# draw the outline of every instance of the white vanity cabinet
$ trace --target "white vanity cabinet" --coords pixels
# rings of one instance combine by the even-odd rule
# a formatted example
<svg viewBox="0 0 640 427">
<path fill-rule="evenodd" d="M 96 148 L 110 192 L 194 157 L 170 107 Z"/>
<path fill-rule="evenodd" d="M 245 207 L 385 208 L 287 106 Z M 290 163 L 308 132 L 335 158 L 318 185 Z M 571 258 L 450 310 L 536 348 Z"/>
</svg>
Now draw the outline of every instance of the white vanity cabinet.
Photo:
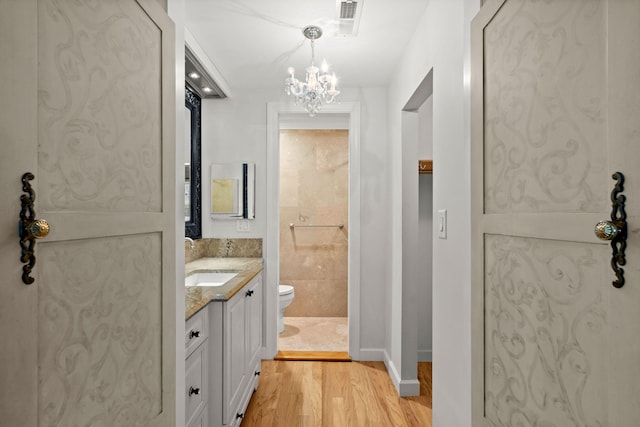
<svg viewBox="0 0 640 427">
<path fill-rule="evenodd" d="M 247 319 L 247 330 L 245 338 L 248 364 L 250 376 L 249 380 L 253 385 L 252 390 L 257 389 L 261 367 L 262 353 L 262 333 L 263 305 L 262 276 L 261 274 L 259 280 L 253 283 L 249 289 L 252 293 L 250 298 L 246 299 Z"/>
<path fill-rule="evenodd" d="M 207 403 L 209 398 L 209 388 L 208 377 L 209 361 L 208 354 L 209 350 L 208 341 L 208 314 L 207 310 L 202 310 L 187 320 L 185 330 L 185 354 L 186 358 L 185 397 L 186 401 L 185 408 L 186 419 L 184 424 L 188 427 L 204 426 L 207 425 L 208 411 Z"/>
<path fill-rule="evenodd" d="M 209 417 L 212 426 L 239 426 L 253 391 L 257 388 L 260 371 L 262 340 L 262 273 L 259 273 L 230 299 L 223 302 L 213 302 L 209 304 L 210 343 L 211 365 L 209 380 L 212 398 L 209 403 Z"/>
</svg>

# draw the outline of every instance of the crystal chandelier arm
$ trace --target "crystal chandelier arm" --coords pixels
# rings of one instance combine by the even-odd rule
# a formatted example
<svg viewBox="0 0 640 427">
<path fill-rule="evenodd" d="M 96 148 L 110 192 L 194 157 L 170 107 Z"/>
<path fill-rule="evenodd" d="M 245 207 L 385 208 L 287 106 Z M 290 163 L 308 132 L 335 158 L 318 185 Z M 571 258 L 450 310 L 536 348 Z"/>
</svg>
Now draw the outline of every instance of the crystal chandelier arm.
<svg viewBox="0 0 640 427">
<path fill-rule="evenodd" d="M 295 84 L 291 85 L 291 92 L 294 96 L 298 97 L 303 96 L 306 91 L 306 84 L 305 84 L 301 82 L 296 82 Z"/>
</svg>

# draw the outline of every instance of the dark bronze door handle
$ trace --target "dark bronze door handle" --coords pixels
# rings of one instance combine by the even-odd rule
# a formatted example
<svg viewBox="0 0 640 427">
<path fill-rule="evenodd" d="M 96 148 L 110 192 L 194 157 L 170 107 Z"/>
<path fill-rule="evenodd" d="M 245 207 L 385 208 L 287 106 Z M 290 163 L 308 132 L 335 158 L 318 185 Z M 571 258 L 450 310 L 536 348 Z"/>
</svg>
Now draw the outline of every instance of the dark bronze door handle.
<svg viewBox="0 0 640 427">
<path fill-rule="evenodd" d="M 40 239 L 46 237 L 50 231 L 50 227 L 47 221 L 43 219 L 36 219 L 34 205 L 35 197 L 35 193 L 29 181 L 34 180 L 34 175 L 28 171 L 22 176 L 23 190 L 24 194 L 20 197 L 22 206 L 20 211 L 19 232 L 21 255 L 20 260 L 24 263 L 23 270 L 22 279 L 25 284 L 33 284 L 34 278 L 30 275 L 35 264 L 35 257 L 34 252 L 36 239 Z"/>
<path fill-rule="evenodd" d="M 625 285 L 624 271 L 621 266 L 626 264 L 625 252 L 627 244 L 627 216 L 625 210 L 626 195 L 619 194 L 624 190 L 624 175 L 620 172 L 616 172 L 611 176 L 617 182 L 611 193 L 612 210 L 611 213 L 611 220 L 606 220 L 600 221 L 596 224 L 594 232 L 598 238 L 611 242 L 612 252 L 611 266 L 616 276 L 616 280 L 612 281 L 613 287 L 620 288 Z"/>
</svg>

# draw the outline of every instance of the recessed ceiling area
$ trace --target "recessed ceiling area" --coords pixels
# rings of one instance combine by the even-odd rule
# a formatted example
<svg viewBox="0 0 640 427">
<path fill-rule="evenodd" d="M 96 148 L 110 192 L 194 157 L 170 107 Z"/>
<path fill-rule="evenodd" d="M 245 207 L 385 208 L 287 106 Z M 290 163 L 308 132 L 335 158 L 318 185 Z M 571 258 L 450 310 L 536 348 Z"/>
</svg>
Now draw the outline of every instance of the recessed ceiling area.
<svg viewBox="0 0 640 427">
<path fill-rule="evenodd" d="M 248 89 L 284 86 L 288 66 L 293 66 L 301 74 L 311 61 L 309 41 L 302 35 L 302 29 L 308 25 L 317 25 L 323 29 L 323 36 L 315 42 L 316 59 L 319 63 L 325 57 L 337 75 L 339 87 L 374 87 L 387 85 L 407 43 L 414 32 L 418 21 L 425 11 L 429 0 L 361 0 L 356 7 L 355 14 L 360 14 L 355 36 L 346 36 L 338 34 L 345 23 L 340 21 L 340 11 L 344 9 L 345 0 L 308 0 L 302 1 L 280 0 L 187 0 L 186 5 L 186 26 L 221 73 L 231 88 Z"/>
<path fill-rule="evenodd" d="M 189 87 L 197 93 L 202 98 L 224 98 L 226 95 L 209 74 L 193 52 L 187 47 L 185 47 L 185 79 Z"/>
</svg>

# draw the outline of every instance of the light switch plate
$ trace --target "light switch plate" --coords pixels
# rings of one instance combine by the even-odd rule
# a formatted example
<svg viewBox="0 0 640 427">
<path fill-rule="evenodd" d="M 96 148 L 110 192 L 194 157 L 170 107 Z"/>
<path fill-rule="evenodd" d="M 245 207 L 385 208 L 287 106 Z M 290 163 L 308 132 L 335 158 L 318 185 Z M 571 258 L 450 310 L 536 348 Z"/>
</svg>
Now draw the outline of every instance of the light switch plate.
<svg viewBox="0 0 640 427">
<path fill-rule="evenodd" d="M 437 232 L 438 238 L 443 239 L 447 239 L 447 211 L 448 210 L 444 209 L 442 210 L 438 210 L 437 213 Z"/>
<path fill-rule="evenodd" d="M 250 222 L 246 220 L 238 220 L 236 221 L 237 227 L 237 231 L 240 232 L 249 232 L 250 230 Z"/>
</svg>

